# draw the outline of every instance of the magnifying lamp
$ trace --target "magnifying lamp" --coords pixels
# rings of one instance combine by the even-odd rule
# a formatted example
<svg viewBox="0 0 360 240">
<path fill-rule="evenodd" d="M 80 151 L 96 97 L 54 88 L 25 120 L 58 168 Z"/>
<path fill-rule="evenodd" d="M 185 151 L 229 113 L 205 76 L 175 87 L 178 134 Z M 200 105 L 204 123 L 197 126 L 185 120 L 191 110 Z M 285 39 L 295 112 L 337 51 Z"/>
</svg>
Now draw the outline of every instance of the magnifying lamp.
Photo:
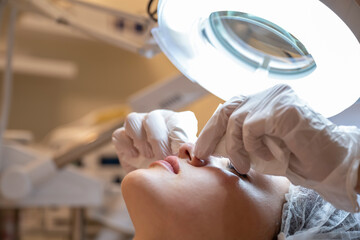
<svg viewBox="0 0 360 240">
<path fill-rule="evenodd" d="M 325 5 L 319 1 L 313 0 L 201 0 L 194 1 L 188 0 L 177 1 L 173 0 L 160 0 L 158 7 L 158 27 L 152 30 L 153 34 L 161 49 L 170 60 L 183 74 L 215 95 L 225 100 L 237 95 L 249 95 L 266 89 L 277 84 L 282 83 L 290 85 L 301 98 L 308 102 L 311 107 L 326 117 L 330 117 L 344 110 L 354 103 L 359 97 L 359 92 L 357 86 L 360 74 L 360 45 L 353 33 L 339 17 Z"/>
</svg>

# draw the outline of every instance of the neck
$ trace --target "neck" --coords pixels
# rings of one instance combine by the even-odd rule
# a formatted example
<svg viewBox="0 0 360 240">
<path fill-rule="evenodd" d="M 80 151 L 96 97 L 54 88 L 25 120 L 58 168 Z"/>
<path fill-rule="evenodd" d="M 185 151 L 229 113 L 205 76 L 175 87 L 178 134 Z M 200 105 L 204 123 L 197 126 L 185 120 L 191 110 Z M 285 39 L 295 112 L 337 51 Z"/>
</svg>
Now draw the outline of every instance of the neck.
<svg viewBox="0 0 360 240">
<path fill-rule="evenodd" d="M 171 239 L 173 238 L 168 238 L 166 234 L 166 226 L 162 226 L 158 224 L 154 224 L 155 221 L 152 221 L 148 222 L 140 222 L 142 223 L 136 222 L 132 222 L 134 223 L 135 231 L 135 235 L 133 239 L 134 240 L 164 240 Z"/>
</svg>

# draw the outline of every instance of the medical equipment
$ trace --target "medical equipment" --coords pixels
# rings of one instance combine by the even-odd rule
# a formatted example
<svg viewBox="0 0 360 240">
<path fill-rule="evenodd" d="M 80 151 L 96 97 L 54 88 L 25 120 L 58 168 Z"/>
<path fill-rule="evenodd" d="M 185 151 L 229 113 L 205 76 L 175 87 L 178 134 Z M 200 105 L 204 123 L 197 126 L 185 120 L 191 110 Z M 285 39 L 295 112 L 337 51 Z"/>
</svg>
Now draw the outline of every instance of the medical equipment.
<svg viewBox="0 0 360 240">
<path fill-rule="evenodd" d="M 85 208 L 94 212 L 89 218 L 97 220 L 113 227 L 115 220 L 123 220 L 114 227 L 123 233 L 131 234 L 131 227 L 129 218 L 125 221 L 127 215 L 122 202 L 112 200 L 112 216 L 104 216 L 103 210 L 108 206 L 103 206 L 105 201 L 109 201 L 109 197 L 117 199 L 121 197 L 120 189 L 109 188 L 110 181 L 89 170 L 89 168 L 77 168 L 69 164 L 82 158 L 86 161 L 91 161 L 96 159 L 87 159 L 89 153 L 94 154 L 111 142 L 111 135 L 114 130 L 122 125 L 123 119 L 127 112 L 125 105 L 120 105 L 92 112 L 76 122 L 54 129 L 44 140 L 43 144 L 30 147 L 12 143 L 4 144 L 4 168 L 1 174 L 3 191 L 0 200 L 0 208 L 48 207 L 59 206 L 71 208 L 73 214 L 71 221 L 73 230 L 71 239 L 84 239 L 84 231 L 87 226 L 82 223 L 85 217 Z M 110 150 L 115 154 L 112 145 Z"/>
<path fill-rule="evenodd" d="M 0 162 L 2 170 L 1 179 L 1 192 L 4 197 L 10 199 L 21 199 L 28 195 L 32 190 L 34 185 L 47 179 L 55 173 L 69 163 L 75 160 L 80 156 L 111 139 L 111 135 L 114 130 L 122 126 L 122 119 L 109 123 L 103 126 L 89 136 L 70 148 L 54 154 L 43 156 L 40 151 L 32 151 L 32 149 L 22 147 L 12 143 L 10 144 L 3 142 L 3 134 L 6 128 L 9 111 L 12 82 L 12 64 L 14 37 L 15 22 L 17 18 L 17 10 L 23 10 L 32 11 L 45 16 L 60 23 L 71 27 L 81 32 L 101 40 L 132 51 L 138 52 L 148 57 L 155 55 L 158 51 L 158 47 L 153 41 L 150 34 L 150 30 L 155 24 L 150 18 L 137 14 L 114 9 L 91 2 L 81 1 L 59 1 L 35 0 L 23 1 L 13 0 L 9 2 L 11 6 L 11 10 L 8 32 L 6 63 L 4 86 L 4 96 L 1 119 L 0 134 Z M 15 166 L 9 159 L 16 158 L 19 153 L 23 159 L 28 158 L 32 160 L 31 162 L 25 161 Z M 8 1 L 1 1 L 0 6 L 1 12 Z"/>
<path fill-rule="evenodd" d="M 230 0 L 222 1 L 175 1 L 163 0 L 159 2 L 158 12 L 159 18 L 157 27 L 152 32 L 162 50 L 177 68 L 185 75 L 222 99 L 226 100 L 235 95 L 249 95 L 280 83 L 288 84 L 314 109 L 327 117 L 333 116 L 347 108 L 359 98 L 359 93 L 356 85 L 359 72 L 360 46 L 355 36 L 343 21 L 325 5 L 319 1 L 308 0 L 299 2 L 282 0 L 266 1 L 234 1 Z M 342 98 L 335 97 L 340 93 Z"/>
<path fill-rule="evenodd" d="M 101 203 L 103 187 L 101 181 L 94 179 L 90 176 L 84 175 L 72 168 L 67 168 L 50 177 L 45 178 L 49 172 L 45 172 L 45 177 L 41 172 L 37 172 L 38 176 L 34 175 L 30 176 L 36 181 L 44 177 L 46 182 L 37 185 L 36 191 L 24 198 L 13 201 L 5 198 L 1 198 L 0 201 L 2 207 L 21 206 L 29 206 L 58 204 L 69 205 L 82 205 L 79 203 L 87 203 L 84 205 L 95 205 Z M 38 161 L 49 161 L 51 154 L 45 151 L 12 144 L 13 145 L 3 145 L 3 149 L 4 159 L 3 163 L 6 168 L 5 169 L 17 168 L 19 166 L 26 166 L 31 167 L 34 158 Z M 18 186 L 16 181 L 21 181 L 21 178 L 13 178 L 13 187 L 20 187 L 19 191 L 23 190 L 24 191 L 29 189 L 31 182 Z"/>
<path fill-rule="evenodd" d="M 72 229 L 72 240 L 78 240 L 83 239 L 84 225 L 78 223 L 83 221 L 84 215 L 83 208 L 95 207 L 101 205 L 103 201 L 104 191 L 105 187 L 103 181 L 83 172 L 71 167 L 69 167 L 51 176 L 44 177 L 46 181 L 36 185 L 36 189 L 33 189 L 32 193 L 25 197 L 16 201 L 0 197 L 0 209 L 16 209 L 36 207 L 63 206 L 71 207 L 74 214 Z M 36 151 L 33 149 L 29 149 L 23 146 L 11 144 L 11 145 L 2 145 L 4 158 L 2 164 L 5 169 L 20 166 L 30 166 L 35 157 L 38 161 L 40 157 L 46 158 L 44 160 L 49 157 L 42 151 Z M 45 176 L 39 174 L 40 178 Z M 19 180 L 16 177 L 14 181 Z M 17 184 L 14 182 L 14 186 Z"/>
<path fill-rule="evenodd" d="M 16 165 L 4 169 L 1 178 L 1 191 L 3 196 L 9 199 L 16 200 L 24 198 L 32 191 L 34 186 L 42 182 L 56 173 L 61 169 L 85 154 L 108 142 L 111 139 L 112 133 L 123 125 L 123 118 L 119 121 L 114 121 L 106 125 L 105 127 L 98 129 L 98 132 L 94 131 L 69 148 L 57 152 L 52 157 L 51 155 L 46 158 L 36 157 L 36 154 L 33 155 L 34 160 L 27 164 Z M 11 158 L 13 156 L 7 156 Z"/>
<path fill-rule="evenodd" d="M 116 46 L 142 55 L 148 57 L 152 57 L 159 52 L 159 48 L 151 36 L 150 31 L 156 24 L 145 12 L 147 1 L 140 1 L 136 4 L 129 4 L 130 1 L 122 1 L 121 3 L 113 0 L 102 1 L 90 0 L 60 0 L 56 1 L 46 0 L 11 0 L 10 2 L 20 9 L 36 13 L 46 17 L 47 21 L 51 20 L 69 27 L 85 35 Z M 33 18 L 29 20 L 37 20 Z"/>
<path fill-rule="evenodd" d="M 247 110 L 238 109 L 238 115 L 235 109 L 242 101 L 246 103 L 251 102 L 251 96 L 259 92 L 264 92 L 278 84 L 287 84 L 307 103 L 313 110 L 302 112 L 293 115 L 304 115 L 308 113 L 316 119 L 319 113 L 326 117 L 331 117 L 341 112 L 356 102 L 359 98 L 357 80 L 360 75 L 358 64 L 360 57 L 360 45 L 354 34 L 336 14 L 320 1 L 291 1 L 283 0 L 265 1 L 261 0 L 251 1 L 203 1 L 191 2 L 162 0 L 159 4 L 159 27 L 152 31 L 162 50 L 177 68 L 186 76 L 224 100 L 229 100 L 230 110 L 225 107 L 213 116 L 206 132 L 201 133 L 194 151 L 197 157 L 206 158 L 214 152 L 201 153 L 203 148 L 210 148 L 212 152 L 224 134 L 228 139 L 226 143 L 227 153 L 233 156 L 232 163 L 239 172 L 246 173 L 250 167 L 250 161 L 240 159 L 250 159 L 242 150 L 246 145 L 253 152 L 266 149 L 272 153 L 278 153 L 274 157 L 284 163 L 287 170 L 285 175 L 293 182 L 319 191 L 328 201 L 332 200 L 337 207 L 350 211 L 357 211 L 355 187 L 358 153 L 357 147 L 358 131 L 353 128 L 340 127 L 331 132 L 332 126 L 324 128 L 324 132 L 329 132 L 329 141 L 338 147 L 334 149 L 333 158 L 337 160 L 322 178 L 316 178 L 310 169 L 317 170 L 327 168 L 316 168 L 311 163 L 309 169 L 300 164 L 293 173 L 283 160 L 302 153 L 297 152 L 292 155 L 282 150 L 284 146 L 276 139 L 266 136 L 272 133 L 271 127 L 279 123 L 267 124 L 266 119 L 275 119 L 276 113 L 263 106 L 258 106 L 259 114 L 250 105 L 249 112 L 255 112 L 247 128 L 242 128 Z M 232 102 L 228 98 L 240 95 L 240 103 Z M 318 121 L 325 126 L 329 125 L 327 119 L 321 116 Z M 285 168 L 273 169 L 270 173 L 284 175 L 280 173 Z M 342 150 L 347 143 L 351 146 L 348 155 Z M 290 138 L 286 143 L 285 150 L 293 143 Z M 343 156 L 335 158 L 335 150 L 338 149 L 337 155 L 343 152 Z M 287 112 L 296 112 L 297 102 L 291 110 Z M 270 103 L 274 95 L 269 95 L 268 99 Z M 301 140 L 302 135 L 293 137 Z M 341 35 L 341 45 L 337 37 Z M 300 167 L 308 170 L 299 171 Z M 263 132 L 267 126 L 270 130 Z M 184 11 L 187 17 L 182 18 Z M 320 155 L 327 156 L 323 151 Z M 230 116 L 234 110 L 235 116 Z M 315 138 L 321 141 L 327 140 Z"/>
<path fill-rule="evenodd" d="M 167 109 L 176 111 L 181 109 L 201 98 L 209 93 L 204 88 L 197 84 L 191 81 L 181 74 L 177 74 L 177 75 L 159 83 L 150 86 L 130 96 L 128 101 L 131 108 L 134 112 L 147 112 L 158 109 Z"/>
<path fill-rule="evenodd" d="M 317 47 L 330 49 L 329 44 L 334 51 L 331 55 L 336 55 L 343 68 L 346 63 L 346 71 L 340 70 L 336 72 L 349 72 L 349 78 L 340 77 L 344 81 L 342 86 L 352 86 L 353 78 L 356 74 L 356 67 L 351 67 L 355 62 L 359 52 L 357 42 L 351 33 L 335 14 L 320 3 L 313 5 L 309 1 L 301 2 L 301 8 L 309 15 L 305 18 L 293 16 L 303 11 L 283 11 L 284 7 L 292 8 L 286 3 L 280 0 L 268 6 L 276 10 L 263 12 L 256 6 L 265 2 L 258 2 L 242 4 L 231 2 L 208 1 L 204 4 L 200 3 L 188 9 L 186 19 L 180 16 L 182 7 L 193 5 L 192 3 L 169 1 L 164 0 L 159 3 L 159 27 L 152 31 L 161 48 L 173 63 L 190 78 L 219 96 L 225 98 L 239 93 L 239 88 L 244 95 L 259 90 L 280 81 L 294 86 L 296 91 L 305 94 L 312 91 L 301 91 L 299 80 L 315 84 L 314 89 L 318 90 L 321 84 L 310 79 L 314 78 L 327 80 L 326 84 L 336 85 L 336 89 L 342 91 L 350 90 L 342 100 L 347 100 L 345 104 L 334 103 L 334 97 L 330 93 L 325 97 L 317 97 L 312 93 L 309 99 L 305 97 L 313 106 L 318 107 L 324 102 L 332 108 L 329 115 L 342 109 L 357 98 L 351 89 L 357 89 L 352 87 L 341 90 L 342 87 L 333 83 L 328 79 L 334 79 L 334 72 L 324 77 L 318 76 L 318 71 L 322 74 L 329 69 L 341 69 L 337 66 L 327 65 L 330 61 L 319 62 L 325 58 Z M 156 25 L 124 13 L 83 1 L 59 1 L 55 4 L 48 1 L 32 0 L 25 3 L 18 1 L 13 1 L 15 5 L 22 7 L 29 5 L 53 19 L 96 37 L 107 42 L 115 43 L 122 42 L 119 35 L 114 35 L 114 31 L 104 25 L 104 17 L 107 13 L 110 19 L 124 18 L 129 17 L 131 24 L 143 23 L 142 28 L 149 32 L 151 27 Z M 256 33 L 268 37 L 270 42 L 260 41 L 259 45 L 280 44 L 277 49 L 258 48 L 250 43 L 246 44 L 241 38 L 243 31 L 249 31 L 253 32 L 252 41 L 258 40 Z M 343 35 L 347 42 L 343 45 L 351 50 L 338 50 L 331 34 L 336 27 L 337 34 Z M 328 36 L 326 44 L 312 41 L 317 38 L 307 32 L 317 34 L 312 25 L 324 29 L 320 34 L 328 34 L 321 37 Z M 99 17 L 96 24 L 92 21 L 88 23 L 85 18 L 78 18 L 83 11 L 88 11 Z M 303 30 L 297 21 L 285 21 L 291 12 L 291 19 L 301 19 L 306 22 L 300 23 L 310 28 Z M 247 84 L 238 79 L 238 75 L 247 80 L 251 79 L 256 84 Z M 221 88 L 217 83 L 213 84 L 209 79 L 217 79 L 222 81 Z M 314 20 L 310 16 L 314 16 L 319 24 L 306 24 Z M 320 14 L 324 14 L 327 22 L 321 22 Z M 144 34 L 143 43 L 148 42 L 148 34 Z M 248 74 L 259 76 L 259 82 Z M 323 26 L 332 25 L 331 31 Z M 230 9 L 234 12 L 223 12 L 224 9 Z M 280 55 L 281 47 L 287 50 Z M 246 59 L 245 64 L 237 58 Z M 293 78 L 292 82 L 283 78 Z M 131 39 L 127 42 L 139 42 Z M 191 23 L 196 23 L 193 30 Z M 340 57 L 348 59 L 343 62 Z M 240 69 L 237 64 L 245 67 Z M 199 12 L 196 6 L 201 6 Z M 285 58 L 283 54 L 291 55 Z M 239 27 L 239 32 L 234 31 Z M 241 5 L 243 9 L 237 9 Z M 228 55 L 222 53 L 226 51 Z"/>
<path fill-rule="evenodd" d="M 57 152 L 46 149 L 40 149 L 20 145 L 13 142 L 4 141 L 3 134 L 6 128 L 10 104 L 12 71 L 12 58 L 14 39 L 14 32 L 18 9 L 24 9 L 29 10 L 29 2 L 21 1 L 10 1 L 12 8 L 10 8 L 10 18 L 8 31 L 7 52 L 5 64 L 4 91 L 4 98 L 1 117 L 0 142 L 1 186 L 1 195 L 0 204 L 1 208 L 9 208 L 40 207 L 61 205 L 62 206 L 74 207 L 74 229 L 71 239 L 83 239 L 83 230 L 82 219 L 84 216 L 84 211 L 80 208 L 85 208 L 97 206 L 102 206 L 105 193 L 105 188 L 103 180 L 88 175 L 71 167 L 63 168 L 69 163 L 75 161 L 77 157 L 87 152 L 100 145 L 111 140 L 111 135 L 114 130 L 122 125 L 122 120 L 113 122 L 96 132 L 71 147 L 61 152 Z M 66 19 L 67 23 L 84 32 L 87 30 L 86 26 L 69 21 L 74 20 L 79 16 L 78 12 L 74 15 L 64 19 L 64 16 L 74 13 L 74 7 L 68 14 L 62 15 L 63 12 L 50 7 L 45 10 L 54 10 L 49 15 L 63 23 Z M 140 42 L 133 38 L 129 40 L 133 43 L 132 50 L 139 51 L 145 43 L 145 34 L 141 36 L 144 42 Z M 38 1 L 34 1 L 33 4 L 40 8 L 48 3 Z M 144 54 L 150 54 L 154 48 L 150 47 L 143 51 Z M 73 70 L 67 67 L 70 71 L 65 72 L 65 77 L 73 75 Z M 103 36 L 98 32 L 94 31 L 90 33 L 100 38 Z M 7 1 L 1 1 L 1 10 L 3 10 Z M 136 22 L 138 18 L 132 18 L 132 23 Z M 111 37 L 108 36 L 107 40 L 111 43 Z M 138 25 L 139 28 L 146 27 L 142 25 Z M 141 34 L 136 37 L 140 38 Z"/>
<path fill-rule="evenodd" d="M 35 206 L 62 205 L 72 206 L 76 207 L 81 206 L 86 207 L 100 205 L 102 201 L 103 191 L 104 187 L 102 182 L 98 180 L 68 168 L 47 180 L 46 184 L 37 187 L 36 191 L 32 195 L 15 202 L 0 198 L 0 208 L 17 208 Z M 6 143 L 3 138 L 7 123 L 9 113 L 10 101 L 12 86 L 12 58 L 14 39 L 14 31 L 17 14 L 17 9 L 11 8 L 8 32 L 6 61 L 4 75 L 4 86 L 3 90 L 4 94 L 0 126 L 0 167 L 2 171 L 21 165 L 29 166 L 34 159 L 48 161 L 49 156 L 46 151 L 36 150 L 12 143 Z M 73 239 L 79 239 L 83 230 L 81 225 L 74 225 L 74 234 Z M 6 1 L 0 1 L 0 19 L 5 5 Z M 80 218 L 82 214 L 75 214 L 74 223 Z M 16 186 L 16 181 L 23 179 L 16 178 L 11 180 Z M 74 213 L 79 213 L 80 209 L 74 209 Z M 44 177 L 44 174 L 40 172 L 39 177 Z M 26 189 L 27 185 L 24 185 L 22 190 Z M 36 176 L 33 177 L 38 180 Z"/>
<path fill-rule="evenodd" d="M 58 6 L 53 5 L 49 5 L 49 2 L 47 3 L 39 1 L 32 1 L 33 6 L 37 7 L 39 9 L 47 11 L 50 9 L 52 10 L 46 13 L 53 18 L 58 20 L 61 23 L 73 26 L 78 29 L 82 31 L 88 31 L 94 36 L 100 37 L 99 38 L 99 39 L 113 43 L 116 43 L 116 41 L 113 41 L 112 35 L 105 35 L 107 34 L 102 35 L 101 36 L 102 32 L 97 30 L 102 29 L 103 24 L 102 26 L 96 25 L 82 25 L 83 22 L 82 19 L 76 19 L 76 15 L 73 19 L 70 13 L 69 18 L 64 17 L 60 14 L 61 15 L 57 14 L 61 12 L 65 12 L 67 11 L 63 9 L 59 10 Z M 312 53 L 317 50 L 312 51 L 312 49 L 308 48 L 308 44 L 303 44 L 306 48 L 306 51 L 301 52 L 308 56 L 307 52 L 314 56 L 313 60 L 317 64 L 316 69 L 312 63 L 311 58 L 305 58 L 305 60 L 301 62 L 300 60 L 300 64 L 306 64 L 308 61 L 310 67 L 308 69 L 313 72 L 318 69 L 320 65 L 318 64 L 317 57 Z M 82 8 L 86 8 L 89 6 L 87 3 L 78 1 L 73 1 L 73 3 L 80 3 L 80 4 Z M 187 2 L 183 2 L 183 6 L 191 5 L 195 3 L 190 2 L 186 3 Z M 126 43 L 118 45 L 121 47 L 130 48 Z M 331 102 L 327 101 L 327 99 L 323 98 L 318 98 L 322 100 L 320 101 L 326 102 L 331 105 Z M 134 50 L 143 53 L 138 47 L 133 47 Z M 219 16 L 213 15 L 215 16 L 211 19 L 215 21 L 217 17 L 223 18 L 222 17 L 224 16 Z M 49 166 L 49 168 L 50 172 L 54 170 L 54 166 Z M 299 39 L 304 43 L 306 43 L 307 40 L 304 41 L 301 36 Z M 221 90 L 218 85 L 216 85 L 217 90 L 221 92 Z M 292 32 L 290 28 L 290 32 L 297 36 L 296 31 Z M 226 80 L 224 76 L 220 76 L 221 77 L 218 79 Z M 234 87 L 235 86 L 231 86 L 231 88 L 237 91 L 239 90 Z M 134 40 L 134 41 L 130 40 L 129 42 L 132 43 L 136 43 L 138 42 Z M 205 72 L 213 69 L 208 67 Z M 259 76 L 262 76 L 262 71 L 259 71 Z M 6 125 L 6 121 L 1 121 L 1 123 Z M 181 17 L 178 19 L 185 20 L 187 20 L 185 18 Z M 129 21 L 131 24 L 137 22 L 135 21 Z M 144 51 L 145 53 L 147 52 L 147 48 L 146 46 Z M 217 69 L 221 69 L 222 67 L 217 66 L 216 65 Z M 122 25 L 121 20 L 120 22 L 118 22 L 121 27 Z M 213 35 L 212 41 L 216 40 Z M 20 178 L 18 179 L 22 179 L 22 175 L 20 173 Z M 253 52 L 248 52 L 245 54 L 250 54 Z M 62 162 L 67 162 L 67 160 L 63 160 L 65 161 L 59 161 Z M 337 52 L 332 55 L 337 55 L 338 52 Z M 267 64 L 265 63 L 261 65 L 265 66 Z M 44 6 L 50 6 L 49 8 L 45 7 L 45 9 Z M 223 63 L 227 63 L 230 61 L 226 61 Z M 59 163 L 59 167 L 63 164 Z M 333 27 L 338 25 L 336 23 Z M 150 41 L 150 46 L 152 43 L 150 39 Z M 215 45 L 219 47 L 222 45 Z M 203 50 L 200 48 L 198 48 L 198 50 Z M 184 53 L 189 53 L 186 51 L 184 51 Z M 209 90 L 211 88 L 205 87 Z M 320 16 L 315 17 L 318 19 L 319 17 Z M 351 98 L 349 93 L 349 99 Z M 7 114 L 3 114 L 4 117 Z M 148 30 L 147 26 L 145 29 Z M 219 75 L 213 75 L 215 76 L 219 76 Z M 350 100 L 353 101 L 353 98 Z M 23 188 L 26 190 L 25 193 L 27 188 Z M 107 28 L 105 27 L 105 29 L 109 29 Z M 155 48 L 156 50 L 156 46 L 155 44 Z M 13 156 L 11 157 L 15 157 L 17 156 Z M 64 159 L 68 159 L 67 157 Z M 65 14 L 69 14 L 69 11 L 68 13 Z M 147 39 L 146 37 L 143 38 Z M 145 42 L 147 43 L 146 39 Z M 40 177 L 41 175 L 37 176 Z M 11 34 L 8 35 L 11 36 Z M 196 66 L 196 64 L 193 65 Z M 211 74 L 208 75 L 211 76 Z M 141 28 L 140 26 L 139 29 Z M 209 35 L 211 38 L 210 34 Z M 257 88 L 256 91 L 258 90 Z M 246 93 L 245 91 L 244 94 Z M 46 180 L 46 175 L 45 178 Z"/>
</svg>

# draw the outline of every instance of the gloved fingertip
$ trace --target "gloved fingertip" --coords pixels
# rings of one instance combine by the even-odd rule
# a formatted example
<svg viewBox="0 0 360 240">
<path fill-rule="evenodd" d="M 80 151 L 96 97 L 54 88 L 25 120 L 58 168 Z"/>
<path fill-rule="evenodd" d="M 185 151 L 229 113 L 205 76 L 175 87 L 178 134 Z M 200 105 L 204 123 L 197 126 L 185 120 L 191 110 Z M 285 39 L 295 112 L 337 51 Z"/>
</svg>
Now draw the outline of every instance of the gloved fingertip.
<svg viewBox="0 0 360 240">
<path fill-rule="evenodd" d="M 230 157 L 231 162 L 234 167 L 238 173 L 239 172 L 241 174 L 246 174 L 249 172 L 250 168 L 250 161 L 248 156 L 246 155 L 240 154 L 242 153 L 238 153 L 231 156 Z"/>
<path fill-rule="evenodd" d="M 155 154 L 151 151 L 146 151 L 144 154 L 146 158 L 147 158 L 151 159 L 155 157 Z"/>
<path fill-rule="evenodd" d="M 198 159 L 205 159 L 205 160 L 209 158 L 210 156 L 210 154 L 207 154 L 203 152 L 199 152 L 198 150 L 198 152 L 194 151 L 193 156 L 194 157 Z"/>
<path fill-rule="evenodd" d="M 153 149 L 154 152 L 156 157 L 161 157 L 158 159 L 164 159 L 168 156 L 170 156 L 175 155 L 172 152 L 170 144 L 166 142 L 160 142 L 159 144 L 159 148 L 156 150 L 160 152 L 157 152 Z"/>
<path fill-rule="evenodd" d="M 199 147 L 199 144 L 197 143 L 196 142 L 193 148 L 193 156 L 199 159 L 205 159 L 205 160 L 209 158 L 211 154 L 212 153 L 209 153 L 208 149 L 203 148 Z"/>
<path fill-rule="evenodd" d="M 139 156 L 139 151 L 137 149 L 133 148 L 130 150 L 131 156 L 131 157 L 135 158 Z"/>
<path fill-rule="evenodd" d="M 154 158 L 155 155 L 154 154 L 150 144 L 146 142 L 143 145 L 143 149 L 142 147 L 143 151 L 140 153 L 147 158 Z"/>
<path fill-rule="evenodd" d="M 174 155 L 168 152 L 164 151 L 165 152 L 154 152 L 154 154 L 153 158 L 157 159 L 158 160 L 162 160 L 166 158 L 167 156 L 171 156 Z"/>
<path fill-rule="evenodd" d="M 200 158 L 190 156 L 190 159 L 188 161 L 190 164 L 196 167 L 201 167 L 207 165 L 208 161 L 202 159 L 198 159 Z"/>
<path fill-rule="evenodd" d="M 274 159 L 275 158 L 268 148 L 262 148 L 252 153 L 252 154 L 261 159 L 266 161 L 270 161 Z"/>
</svg>

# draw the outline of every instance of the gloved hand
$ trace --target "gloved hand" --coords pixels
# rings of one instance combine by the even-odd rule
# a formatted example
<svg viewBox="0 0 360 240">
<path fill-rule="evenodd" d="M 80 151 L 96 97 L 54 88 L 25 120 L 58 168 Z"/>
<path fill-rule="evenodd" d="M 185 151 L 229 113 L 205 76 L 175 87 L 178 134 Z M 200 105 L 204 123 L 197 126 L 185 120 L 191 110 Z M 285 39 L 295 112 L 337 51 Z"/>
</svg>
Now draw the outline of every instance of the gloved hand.
<svg viewBox="0 0 360 240">
<path fill-rule="evenodd" d="M 358 211 L 355 189 L 360 158 L 360 130 L 355 127 L 337 126 L 310 108 L 305 102 L 301 100 L 288 85 L 278 85 L 264 91 L 247 97 L 242 96 L 233 98 L 217 109 L 200 134 L 195 146 L 194 156 L 204 160 L 211 154 L 216 155 L 215 149 L 224 136 L 225 142 L 225 150 L 236 170 L 243 174 L 247 173 L 250 167 L 265 173 L 286 176 L 292 183 L 316 190 L 328 201 L 333 203 L 335 207 L 350 211 Z"/>
<path fill-rule="evenodd" d="M 175 112 L 168 110 L 156 110 L 149 113 L 132 113 L 127 116 L 123 127 L 116 130 L 113 134 L 112 140 L 121 163 L 126 172 L 128 172 L 140 168 L 147 168 L 151 162 L 162 159 L 170 155 L 176 155 L 180 147 L 183 143 L 190 142 L 194 143 L 196 141 L 197 127 L 197 120 L 194 114 L 190 111 L 180 112 Z"/>
</svg>

